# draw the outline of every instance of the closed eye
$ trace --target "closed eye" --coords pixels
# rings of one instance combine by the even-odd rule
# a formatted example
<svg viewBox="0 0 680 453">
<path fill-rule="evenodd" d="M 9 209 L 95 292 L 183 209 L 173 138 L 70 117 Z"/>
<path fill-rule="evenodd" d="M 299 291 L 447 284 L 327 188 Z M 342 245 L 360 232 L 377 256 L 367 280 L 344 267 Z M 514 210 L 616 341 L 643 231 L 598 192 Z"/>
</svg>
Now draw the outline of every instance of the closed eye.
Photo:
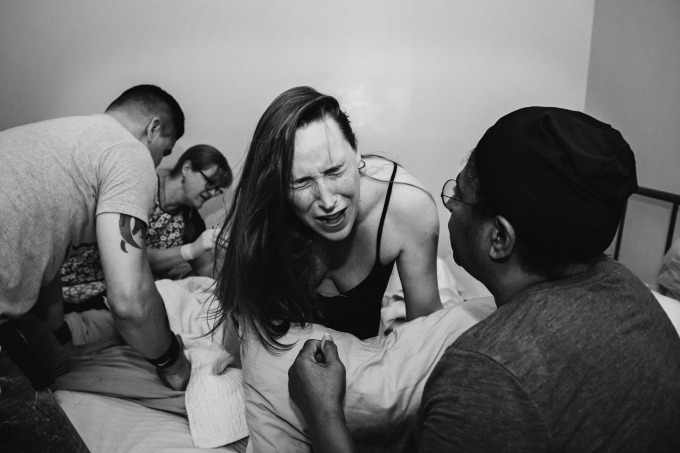
<svg viewBox="0 0 680 453">
<path fill-rule="evenodd" d="M 301 190 L 306 188 L 310 186 L 311 184 L 311 180 L 300 180 L 302 181 L 297 181 L 290 185 L 293 190 Z"/>
<path fill-rule="evenodd" d="M 323 173 L 328 176 L 333 176 L 335 177 L 340 176 L 345 173 L 346 169 L 341 166 L 336 166 L 338 167 L 333 167 L 327 170 L 327 171 Z"/>
<path fill-rule="evenodd" d="M 311 186 L 313 181 L 320 178 L 325 177 L 331 177 L 336 178 L 342 176 L 346 172 L 346 168 L 342 165 L 332 167 L 324 171 L 323 176 L 317 177 L 305 177 L 295 180 L 291 185 L 292 190 L 302 190 L 307 188 Z"/>
</svg>

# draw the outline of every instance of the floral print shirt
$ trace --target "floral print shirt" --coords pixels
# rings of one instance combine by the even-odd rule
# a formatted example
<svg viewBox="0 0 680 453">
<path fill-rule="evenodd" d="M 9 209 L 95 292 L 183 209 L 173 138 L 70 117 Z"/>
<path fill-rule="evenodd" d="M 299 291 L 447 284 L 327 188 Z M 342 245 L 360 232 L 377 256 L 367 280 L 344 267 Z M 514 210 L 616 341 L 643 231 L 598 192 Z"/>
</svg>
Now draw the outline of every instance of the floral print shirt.
<svg viewBox="0 0 680 453">
<path fill-rule="evenodd" d="M 63 264 L 61 269 L 63 289 L 62 290 L 65 302 L 78 303 L 104 292 L 106 288 L 99 255 L 96 246 L 92 246 L 83 253 L 70 258 Z M 149 222 L 146 243 L 148 248 L 166 248 L 177 247 L 185 244 L 185 217 L 201 217 L 195 209 L 189 213 L 182 212 L 168 213 L 163 211 L 160 206 L 158 195 L 156 195 L 153 210 L 149 217 Z M 203 226 L 196 236 L 206 229 L 202 222 L 195 222 Z M 154 276 L 154 278 L 162 278 L 162 276 Z M 186 242 L 193 242 L 194 238 Z"/>
</svg>

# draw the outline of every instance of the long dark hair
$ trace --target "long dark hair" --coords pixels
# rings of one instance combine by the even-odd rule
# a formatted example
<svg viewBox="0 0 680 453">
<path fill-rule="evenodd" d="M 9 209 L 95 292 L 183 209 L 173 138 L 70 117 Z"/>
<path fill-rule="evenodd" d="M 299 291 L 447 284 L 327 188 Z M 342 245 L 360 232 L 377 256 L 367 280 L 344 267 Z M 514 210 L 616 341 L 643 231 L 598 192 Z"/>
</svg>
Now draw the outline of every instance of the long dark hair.
<svg viewBox="0 0 680 453">
<path fill-rule="evenodd" d="M 348 118 L 335 98 L 320 93 L 309 87 L 296 87 L 283 92 L 268 107 L 257 124 L 221 235 L 226 248 L 217 252 L 224 257 L 217 281 L 217 294 L 220 301 L 216 329 L 231 316 L 235 324 L 244 323 L 255 331 L 263 345 L 272 351 L 291 347 L 278 342 L 279 338 L 286 334 L 292 323 L 304 325 L 314 319 L 316 308 L 315 284 L 314 279 L 317 267 L 313 234 L 297 217 L 289 207 L 289 193 L 296 131 L 309 124 L 327 118 L 335 120 L 348 143 L 356 150 L 357 142 Z"/>
</svg>

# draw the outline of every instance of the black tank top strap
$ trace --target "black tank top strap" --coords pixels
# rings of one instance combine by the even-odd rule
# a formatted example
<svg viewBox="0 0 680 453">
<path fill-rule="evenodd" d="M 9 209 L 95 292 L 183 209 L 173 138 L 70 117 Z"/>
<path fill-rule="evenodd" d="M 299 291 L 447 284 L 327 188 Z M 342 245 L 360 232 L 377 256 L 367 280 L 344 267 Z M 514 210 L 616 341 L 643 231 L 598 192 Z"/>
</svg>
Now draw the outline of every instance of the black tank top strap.
<svg viewBox="0 0 680 453">
<path fill-rule="evenodd" d="M 376 264 L 380 264 L 380 251 L 381 239 L 384 222 L 388 208 L 389 203 L 391 195 L 393 184 L 396 174 L 398 166 L 397 164 L 393 162 L 394 168 L 390 179 L 382 212 L 377 235 L 376 252 Z"/>
</svg>

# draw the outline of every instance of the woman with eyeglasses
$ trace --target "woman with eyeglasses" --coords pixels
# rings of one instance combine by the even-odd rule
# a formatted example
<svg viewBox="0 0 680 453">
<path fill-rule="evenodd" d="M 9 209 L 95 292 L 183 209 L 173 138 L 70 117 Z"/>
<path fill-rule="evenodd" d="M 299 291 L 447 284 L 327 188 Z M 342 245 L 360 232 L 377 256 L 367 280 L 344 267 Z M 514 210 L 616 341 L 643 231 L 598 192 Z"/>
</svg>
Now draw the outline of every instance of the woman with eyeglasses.
<svg viewBox="0 0 680 453">
<path fill-rule="evenodd" d="M 202 144 L 191 147 L 181 156 L 173 169 L 158 169 L 158 190 L 149 220 L 146 240 L 149 261 L 155 278 L 166 278 L 174 267 L 188 263 L 195 275 L 213 276 L 216 229 L 207 229 L 198 211 L 206 201 L 221 194 L 233 181 L 232 171 L 226 159 L 220 151 L 209 145 Z M 68 260 L 61 268 L 65 302 L 80 302 L 102 294 L 105 287 L 98 251 L 94 247 Z"/>
<path fill-rule="evenodd" d="M 276 98 L 263 114 L 256 128 L 222 234 L 229 237 L 219 278 L 219 297 L 222 304 L 221 323 L 229 319 L 254 327 L 264 345 L 276 349 L 283 346 L 276 341 L 286 333 L 291 324 L 319 323 L 364 339 L 378 335 L 383 296 L 395 263 L 404 289 L 407 321 L 441 309 L 436 273 L 436 258 L 439 224 L 435 202 L 432 197 L 412 175 L 392 161 L 376 156 L 361 155 L 347 116 L 336 99 L 308 87 L 298 87 L 286 91 Z"/>
</svg>

